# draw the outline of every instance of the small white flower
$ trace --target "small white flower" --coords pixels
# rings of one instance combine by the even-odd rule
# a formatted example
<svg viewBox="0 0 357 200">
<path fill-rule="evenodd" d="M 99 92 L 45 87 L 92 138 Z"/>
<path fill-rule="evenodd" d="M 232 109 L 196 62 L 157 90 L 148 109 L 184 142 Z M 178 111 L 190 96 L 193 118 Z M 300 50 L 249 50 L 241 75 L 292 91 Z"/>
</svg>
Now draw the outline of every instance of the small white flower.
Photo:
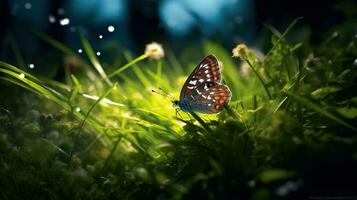
<svg viewBox="0 0 357 200">
<path fill-rule="evenodd" d="M 145 52 L 146 55 L 153 59 L 159 59 L 163 58 L 165 54 L 161 44 L 154 42 L 151 43 L 146 45 Z"/>
<path fill-rule="evenodd" d="M 250 51 L 248 47 L 244 44 L 239 44 L 232 50 L 233 56 L 234 57 L 238 57 L 242 59 L 243 60 L 247 59 L 248 52 Z"/>
</svg>

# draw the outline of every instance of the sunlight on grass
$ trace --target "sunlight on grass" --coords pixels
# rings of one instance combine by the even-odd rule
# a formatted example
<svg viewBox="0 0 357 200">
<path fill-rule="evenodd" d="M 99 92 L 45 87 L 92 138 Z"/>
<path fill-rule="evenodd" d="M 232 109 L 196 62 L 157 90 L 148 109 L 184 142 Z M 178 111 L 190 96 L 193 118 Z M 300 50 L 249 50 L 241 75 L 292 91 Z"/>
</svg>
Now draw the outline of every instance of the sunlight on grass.
<svg viewBox="0 0 357 200">
<path fill-rule="evenodd" d="M 355 86 L 347 76 L 351 66 L 351 52 L 333 53 L 336 65 L 329 64 L 330 58 L 314 59 L 301 41 L 292 45 L 287 37 L 300 18 L 293 21 L 281 34 L 276 28 L 266 25 L 272 32 L 272 47 L 260 55 L 245 44 L 240 44 L 233 50 L 224 48 L 220 43 L 205 40 L 200 48 L 203 52 L 202 57 L 213 54 L 218 58 L 222 69 L 222 80 L 232 91 L 232 100 L 219 115 L 209 115 L 194 113 L 176 112 L 172 105 L 172 99 L 150 92 L 160 87 L 175 99 L 179 98 L 181 88 L 189 74 L 183 73 L 193 69 L 194 65 L 156 43 L 150 43 L 142 54 L 136 55 L 123 49 L 110 64 L 101 61 L 86 38 L 80 37 L 85 54 L 80 54 L 53 38 L 33 28 L 28 28 L 31 32 L 62 53 L 65 59 L 69 57 L 79 63 L 78 70 L 72 73 L 70 64 L 64 62 L 64 78 L 60 81 L 23 70 L 24 61 L 15 41 L 11 39 L 13 53 L 17 59 L 18 67 L 0 60 L 0 79 L 10 84 L 14 84 L 45 98 L 44 102 L 59 111 L 56 115 L 63 117 L 63 121 L 55 123 L 60 133 L 59 139 L 52 139 L 38 134 L 41 142 L 49 152 L 57 152 L 65 158 L 58 162 L 69 170 L 82 168 L 94 174 L 101 187 L 105 188 L 110 184 L 116 184 L 125 189 L 128 183 L 144 187 L 154 185 L 179 199 L 184 197 L 187 192 L 198 186 L 204 190 L 207 185 L 212 188 L 211 181 L 231 176 L 238 177 L 235 181 L 245 186 L 259 184 L 263 185 L 274 184 L 278 181 L 291 179 L 300 174 L 293 170 L 274 168 L 274 162 L 282 162 L 288 159 L 292 150 L 327 141 L 347 141 L 341 135 L 355 135 L 357 130 L 354 123 L 355 109 L 348 109 L 357 103 L 355 97 L 348 96 L 346 91 Z M 6 108 L 0 107 L 2 112 L 8 113 Z M 322 47 L 316 54 L 323 52 L 327 54 Z M 31 130 L 37 130 L 35 122 Z M 35 143 L 35 147 L 42 146 Z M 335 130 L 338 134 L 332 135 Z"/>
</svg>

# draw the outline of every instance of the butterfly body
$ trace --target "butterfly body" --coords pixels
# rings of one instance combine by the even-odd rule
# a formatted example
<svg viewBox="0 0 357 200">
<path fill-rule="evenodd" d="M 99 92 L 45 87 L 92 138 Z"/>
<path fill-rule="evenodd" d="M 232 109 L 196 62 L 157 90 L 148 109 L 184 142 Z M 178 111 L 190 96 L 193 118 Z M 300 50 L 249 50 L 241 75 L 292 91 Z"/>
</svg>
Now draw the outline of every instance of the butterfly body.
<svg viewBox="0 0 357 200">
<path fill-rule="evenodd" d="M 231 98 L 231 93 L 229 89 L 226 85 L 221 84 L 221 74 L 219 64 L 215 56 L 209 55 L 203 60 L 196 67 L 186 81 L 181 91 L 180 96 L 180 100 L 172 102 L 176 105 L 182 110 L 186 112 L 197 112 L 209 114 L 214 114 L 218 113 L 223 110 L 224 105 L 228 104 Z"/>
</svg>

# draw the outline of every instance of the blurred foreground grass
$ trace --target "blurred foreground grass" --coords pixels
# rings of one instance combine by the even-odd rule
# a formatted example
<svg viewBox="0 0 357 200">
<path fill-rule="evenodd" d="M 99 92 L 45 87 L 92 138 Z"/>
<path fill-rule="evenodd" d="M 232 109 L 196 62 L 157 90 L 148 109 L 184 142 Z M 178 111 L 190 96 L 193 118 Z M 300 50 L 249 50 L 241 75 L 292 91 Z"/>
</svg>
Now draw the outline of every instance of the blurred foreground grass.
<svg viewBox="0 0 357 200">
<path fill-rule="evenodd" d="M 185 62 L 166 50 L 165 59 L 153 60 L 146 54 L 136 57 L 124 50 L 112 64 L 101 63 L 87 39 L 81 38 L 85 55 L 79 54 L 51 37 L 32 29 L 31 32 L 63 53 L 65 77 L 61 82 L 33 73 L 25 65 L 20 52 L 14 51 L 18 60 L 14 65 L 0 60 L 1 96 L 0 111 L 0 199 L 199 199 L 260 199 L 355 196 L 356 184 L 352 183 L 357 177 L 356 119 L 357 115 L 356 96 L 357 39 L 352 26 L 348 23 L 333 31 L 338 32 L 338 37 L 332 32 L 322 44 L 312 46 L 306 41 L 292 44 L 287 38 L 297 19 L 282 33 L 272 27 L 271 48 L 265 55 L 243 46 L 237 58 L 232 58 L 230 51 L 211 41 L 204 42 L 199 53 L 192 54 L 190 48 L 184 54 L 199 58 L 193 63 Z M 189 73 L 202 57 L 212 53 L 222 62 L 224 82 L 231 88 L 233 97 L 229 107 L 217 116 L 195 115 L 192 120 L 183 112 L 183 119 L 177 118 L 169 100 L 161 96 L 150 93 L 151 89 L 161 87 L 178 98 L 181 87 Z M 20 90 L 15 84 L 31 92 Z M 9 40 L 15 46 L 14 40 Z"/>
</svg>

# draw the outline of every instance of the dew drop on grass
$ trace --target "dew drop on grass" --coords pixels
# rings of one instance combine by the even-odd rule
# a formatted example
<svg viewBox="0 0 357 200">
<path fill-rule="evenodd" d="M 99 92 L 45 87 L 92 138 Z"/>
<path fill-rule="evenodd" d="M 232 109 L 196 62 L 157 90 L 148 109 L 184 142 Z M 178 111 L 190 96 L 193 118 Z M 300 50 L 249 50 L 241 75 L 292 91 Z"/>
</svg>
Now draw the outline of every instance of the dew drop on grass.
<svg viewBox="0 0 357 200">
<path fill-rule="evenodd" d="M 354 66 L 357 66 L 357 58 L 356 58 L 353 63 Z"/>
<path fill-rule="evenodd" d="M 101 52 L 97 51 L 99 52 L 96 52 L 96 55 L 99 56 L 101 55 Z"/>
<path fill-rule="evenodd" d="M 32 4 L 28 2 L 24 4 L 25 9 L 29 10 L 30 9 L 32 8 Z"/>
<path fill-rule="evenodd" d="M 78 49 L 78 53 L 82 53 L 83 52 L 82 49 Z"/>
<path fill-rule="evenodd" d="M 22 74 L 19 74 L 20 79 L 21 78 L 25 78 L 25 74 L 24 73 L 20 73 Z"/>
<path fill-rule="evenodd" d="M 48 19 L 50 23 L 55 23 L 56 22 L 56 18 L 52 15 L 49 15 Z"/>
<path fill-rule="evenodd" d="M 114 26 L 110 25 L 109 27 L 108 25 L 108 31 L 110 32 L 114 32 L 115 29 Z"/>
<path fill-rule="evenodd" d="M 28 65 L 30 69 L 33 69 L 35 67 L 34 64 L 32 64 L 32 63 Z"/>
<path fill-rule="evenodd" d="M 80 112 L 81 111 L 80 107 L 77 107 L 76 110 L 76 112 Z"/>
<path fill-rule="evenodd" d="M 103 35 L 100 35 L 98 36 L 100 40 L 101 39 L 103 38 Z"/>
<path fill-rule="evenodd" d="M 60 25 L 64 26 L 69 24 L 70 22 L 69 18 L 64 18 L 60 20 Z"/>
</svg>

